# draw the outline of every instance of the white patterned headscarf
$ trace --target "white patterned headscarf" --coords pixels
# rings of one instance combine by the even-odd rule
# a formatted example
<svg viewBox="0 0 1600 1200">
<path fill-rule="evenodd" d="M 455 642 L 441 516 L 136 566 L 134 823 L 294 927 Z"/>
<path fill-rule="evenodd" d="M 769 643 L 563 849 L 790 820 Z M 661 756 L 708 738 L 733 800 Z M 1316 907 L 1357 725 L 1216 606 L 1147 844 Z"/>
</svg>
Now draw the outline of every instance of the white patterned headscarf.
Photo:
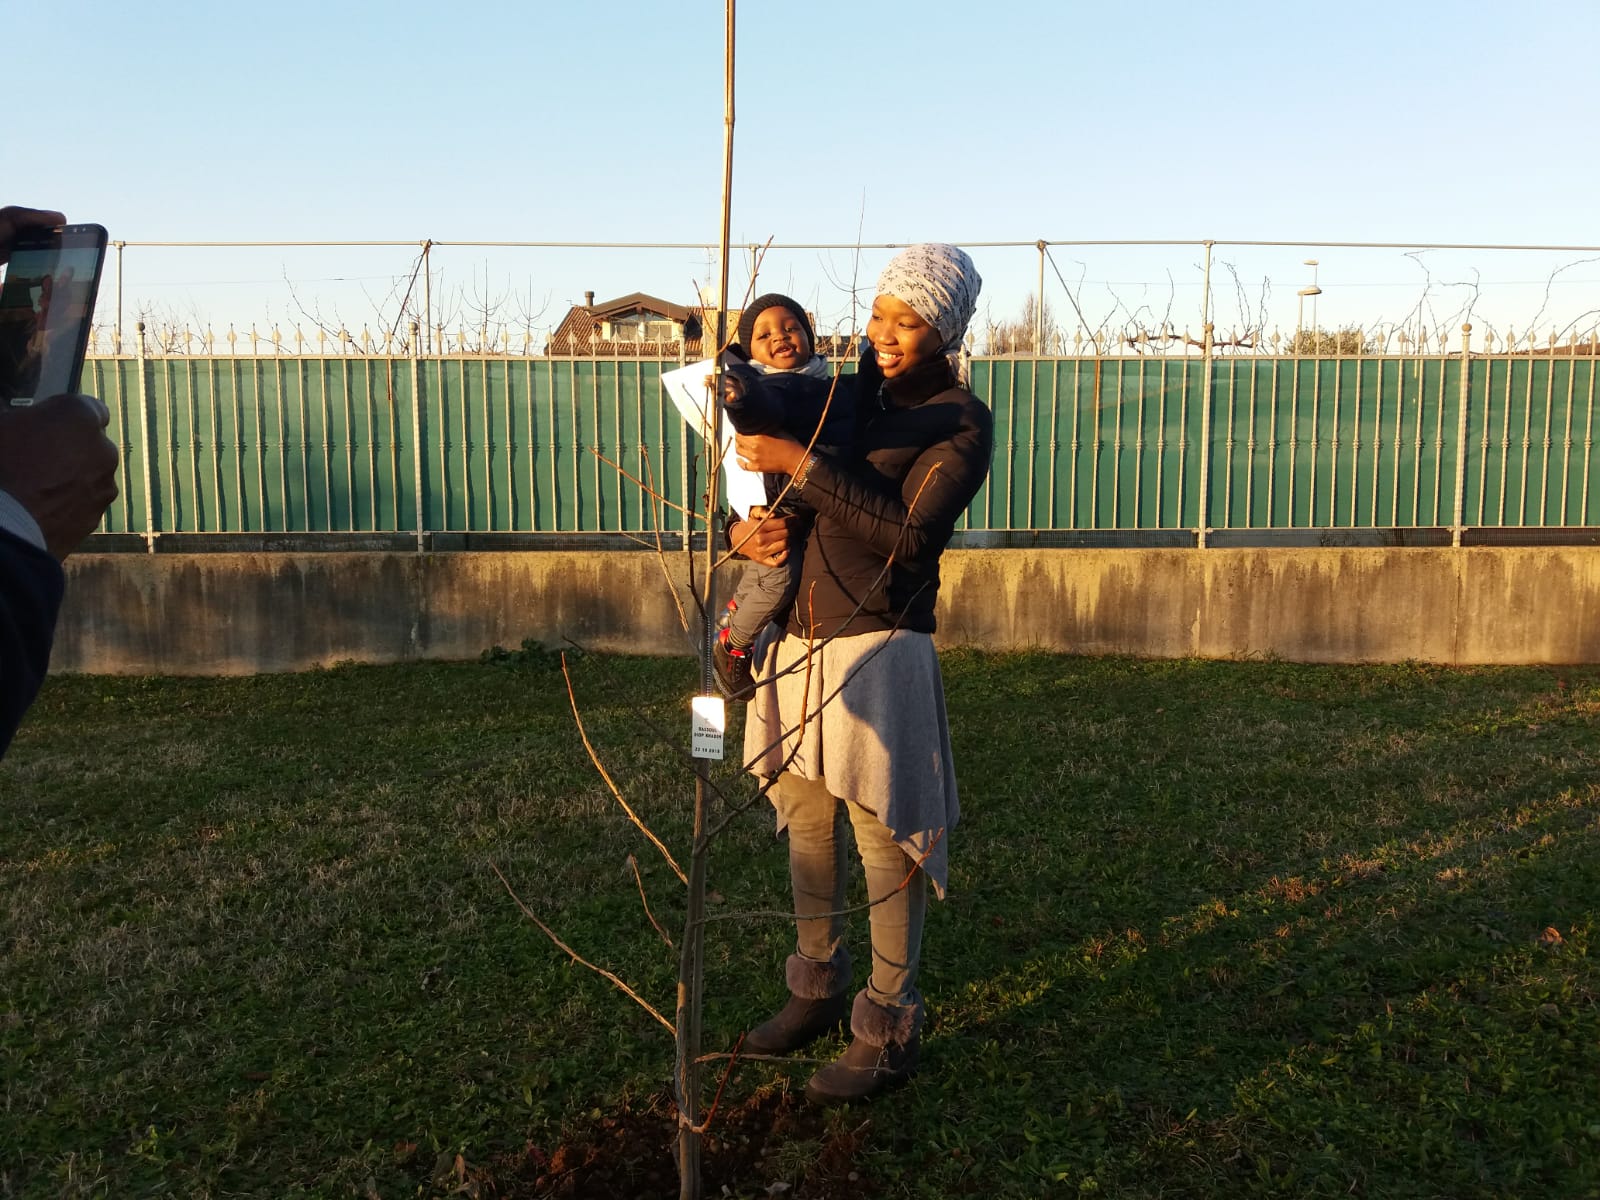
<svg viewBox="0 0 1600 1200">
<path fill-rule="evenodd" d="M 967 328 L 974 314 L 982 281 L 969 256 L 957 246 L 941 243 L 927 243 L 908 247 L 893 258 L 880 276 L 877 290 L 903 302 L 938 331 L 942 339 L 942 354 L 959 355 Z"/>
</svg>

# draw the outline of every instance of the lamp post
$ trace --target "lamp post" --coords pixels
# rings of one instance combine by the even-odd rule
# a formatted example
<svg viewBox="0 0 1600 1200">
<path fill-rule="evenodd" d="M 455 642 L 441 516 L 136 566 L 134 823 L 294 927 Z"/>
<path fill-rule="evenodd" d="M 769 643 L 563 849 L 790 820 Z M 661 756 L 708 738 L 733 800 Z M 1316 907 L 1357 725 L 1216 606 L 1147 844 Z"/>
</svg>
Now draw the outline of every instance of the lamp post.
<svg viewBox="0 0 1600 1200">
<path fill-rule="evenodd" d="M 1318 344 L 1317 332 L 1316 297 L 1322 293 L 1317 283 L 1317 269 L 1319 262 L 1315 259 L 1304 260 L 1304 264 L 1313 267 L 1313 281 L 1309 286 L 1299 289 L 1298 294 L 1296 336 L 1295 340 L 1296 352 L 1300 353 L 1301 336 L 1303 325 L 1304 299 L 1308 296 L 1312 297 L 1313 329 L 1314 345 Z"/>
</svg>

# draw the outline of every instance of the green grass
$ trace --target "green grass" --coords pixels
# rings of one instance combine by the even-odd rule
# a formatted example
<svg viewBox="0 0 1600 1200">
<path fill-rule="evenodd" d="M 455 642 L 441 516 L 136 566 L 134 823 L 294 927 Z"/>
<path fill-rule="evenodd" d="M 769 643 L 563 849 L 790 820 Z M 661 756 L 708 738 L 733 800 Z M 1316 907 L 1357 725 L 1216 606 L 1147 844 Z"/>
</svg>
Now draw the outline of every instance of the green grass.
<svg viewBox="0 0 1600 1200">
<path fill-rule="evenodd" d="M 1590 951 L 1600 887 L 1600 671 L 1176 662 L 951 653 L 944 662 L 965 812 L 952 844 L 952 895 L 930 913 L 922 984 L 931 1008 L 922 1075 L 894 1099 L 831 1119 L 861 1136 L 855 1167 L 877 1196 L 1600 1196 L 1600 983 Z M 560 671 L 536 651 L 474 664 L 362 667 L 240 680 L 53 678 L 0 771 L 0 1197 L 444 1196 L 434 1166 L 539 1149 L 658 1090 L 672 1068 L 665 1031 L 598 977 L 571 963 L 524 919 L 487 865 L 492 860 L 565 940 L 670 1012 L 676 963 L 643 916 L 626 856 L 638 857 L 654 911 L 676 938 L 683 912 L 676 879 L 612 802 L 576 737 Z M 582 657 L 573 669 L 586 724 L 629 800 L 685 861 L 693 779 L 680 756 L 695 670 L 685 661 Z M 778 1001 L 790 932 L 775 923 L 713 922 L 708 950 L 708 1042 L 724 1042 Z M 784 856 L 761 805 L 717 844 L 711 884 L 728 910 L 784 906 Z M 747 1192 L 804 1178 L 807 1130 Z M 774 1068 L 748 1064 L 730 1085 L 728 1104 L 772 1084 Z M 736 796 L 747 788 L 728 765 L 718 778 Z"/>
</svg>

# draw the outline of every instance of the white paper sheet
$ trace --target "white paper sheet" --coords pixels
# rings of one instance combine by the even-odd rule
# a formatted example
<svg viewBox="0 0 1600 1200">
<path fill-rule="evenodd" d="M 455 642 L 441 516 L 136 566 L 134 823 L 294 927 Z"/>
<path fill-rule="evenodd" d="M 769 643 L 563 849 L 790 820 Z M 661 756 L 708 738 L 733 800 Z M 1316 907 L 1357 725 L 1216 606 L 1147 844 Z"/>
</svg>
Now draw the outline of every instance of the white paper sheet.
<svg viewBox="0 0 1600 1200">
<path fill-rule="evenodd" d="M 715 372 L 714 360 L 703 361 L 662 373 L 661 383 L 679 414 L 702 441 L 707 437 L 710 426 L 709 413 L 711 390 L 705 383 L 706 378 Z M 764 478 L 760 473 L 745 471 L 737 465 L 733 447 L 733 429 L 725 419 L 722 423 L 723 444 L 721 462 L 724 469 L 724 490 L 730 507 L 741 516 L 747 515 L 752 506 L 764 506 L 767 502 Z"/>
</svg>

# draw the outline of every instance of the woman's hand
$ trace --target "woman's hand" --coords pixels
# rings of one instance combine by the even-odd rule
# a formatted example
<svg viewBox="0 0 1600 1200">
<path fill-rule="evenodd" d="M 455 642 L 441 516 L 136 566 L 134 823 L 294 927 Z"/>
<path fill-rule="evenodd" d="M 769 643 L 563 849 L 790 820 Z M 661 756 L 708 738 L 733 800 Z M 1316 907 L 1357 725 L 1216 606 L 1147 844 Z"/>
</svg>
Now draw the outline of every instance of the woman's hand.
<svg viewBox="0 0 1600 1200">
<path fill-rule="evenodd" d="M 764 510 L 752 509 L 752 517 L 738 521 L 729 527 L 729 540 L 732 552 L 762 565 L 773 566 L 781 565 L 787 560 L 791 518 L 759 516 Z"/>
<path fill-rule="evenodd" d="M 745 470 L 793 475 L 805 461 L 805 447 L 786 435 L 737 435 L 734 443 L 739 466 Z"/>
</svg>

